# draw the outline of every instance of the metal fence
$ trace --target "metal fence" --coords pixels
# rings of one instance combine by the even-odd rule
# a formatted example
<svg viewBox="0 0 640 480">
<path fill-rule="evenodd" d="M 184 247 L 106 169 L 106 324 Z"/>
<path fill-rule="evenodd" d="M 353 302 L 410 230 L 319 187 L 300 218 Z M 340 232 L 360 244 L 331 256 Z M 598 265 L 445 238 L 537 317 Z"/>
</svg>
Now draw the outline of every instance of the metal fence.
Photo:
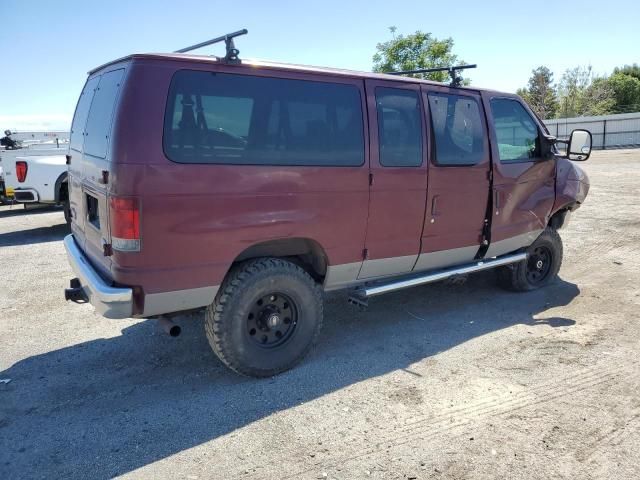
<svg viewBox="0 0 640 480">
<path fill-rule="evenodd" d="M 551 134 L 560 137 L 568 137 L 573 129 L 579 128 L 588 130 L 592 133 L 594 149 L 624 148 L 640 147 L 640 112 L 632 113 L 598 116 L 543 120 Z"/>
</svg>

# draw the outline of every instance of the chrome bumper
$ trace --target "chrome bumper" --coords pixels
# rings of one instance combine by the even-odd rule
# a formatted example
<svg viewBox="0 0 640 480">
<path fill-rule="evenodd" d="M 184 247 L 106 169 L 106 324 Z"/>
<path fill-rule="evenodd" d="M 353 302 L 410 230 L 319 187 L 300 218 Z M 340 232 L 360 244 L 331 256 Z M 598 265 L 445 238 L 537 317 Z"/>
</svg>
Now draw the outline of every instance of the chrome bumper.
<svg viewBox="0 0 640 480">
<path fill-rule="evenodd" d="M 91 265 L 87 258 L 78 247 L 71 233 L 64 238 L 64 244 L 67 254 L 68 260 L 74 272 L 77 277 L 81 288 L 89 301 L 94 307 L 98 313 L 107 318 L 118 319 L 128 318 L 132 316 L 133 297 L 131 288 L 112 287 L 105 282 Z"/>
</svg>

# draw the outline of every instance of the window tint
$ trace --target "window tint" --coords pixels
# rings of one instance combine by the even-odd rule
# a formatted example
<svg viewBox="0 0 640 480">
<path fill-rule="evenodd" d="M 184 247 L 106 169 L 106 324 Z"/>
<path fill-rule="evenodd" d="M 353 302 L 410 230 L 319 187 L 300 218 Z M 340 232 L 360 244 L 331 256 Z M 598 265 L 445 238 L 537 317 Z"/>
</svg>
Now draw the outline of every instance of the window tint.
<svg viewBox="0 0 640 480">
<path fill-rule="evenodd" d="M 482 161 L 485 155 L 485 131 L 478 103 L 474 98 L 459 95 L 437 94 L 428 94 L 432 128 L 435 144 L 434 160 L 437 165 L 454 166 L 475 165 Z"/>
<path fill-rule="evenodd" d="M 392 88 L 376 88 L 376 98 L 378 125 L 380 161 L 381 165 L 393 167 L 403 166 L 419 166 L 422 162 L 422 140 L 421 117 L 418 94 L 412 91 Z"/>
<path fill-rule="evenodd" d="M 115 103 L 119 89 L 120 83 L 124 70 L 120 69 L 103 74 L 100 79 L 92 101 L 85 129 L 84 153 L 90 155 L 101 158 L 106 157 L 111 131 L 111 127 Z"/>
<path fill-rule="evenodd" d="M 506 99 L 491 99 L 491 106 L 496 134 L 500 161 L 504 163 L 509 163 L 527 161 L 540 156 L 539 149 L 538 127 L 530 115 L 518 101 Z"/>
<path fill-rule="evenodd" d="M 83 135 L 87 117 L 96 86 L 97 86 L 100 76 L 92 78 L 86 82 L 78 101 L 71 129 L 70 138 L 70 148 L 77 151 L 82 151 L 84 135 Z"/>
<path fill-rule="evenodd" d="M 350 85 L 183 70 L 175 74 L 170 88 L 163 140 L 166 155 L 173 161 L 185 163 L 206 163 L 227 164 L 357 166 L 364 163 L 364 144 L 361 100 L 358 88 Z"/>
</svg>

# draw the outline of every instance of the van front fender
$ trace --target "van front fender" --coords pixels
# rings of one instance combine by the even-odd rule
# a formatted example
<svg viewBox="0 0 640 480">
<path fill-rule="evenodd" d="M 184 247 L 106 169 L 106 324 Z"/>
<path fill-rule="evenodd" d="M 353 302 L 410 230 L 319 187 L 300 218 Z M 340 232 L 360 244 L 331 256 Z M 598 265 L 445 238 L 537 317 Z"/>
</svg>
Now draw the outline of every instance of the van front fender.
<svg viewBox="0 0 640 480">
<path fill-rule="evenodd" d="M 563 210 L 576 210 L 584 201 L 588 193 L 590 186 L 589 178 L 583 170 L 572 162 L 566 159 L 558 159 L 557 165 L 556 186 L 556 197 L 552 214 L 556 213 Z"/>
</svg>

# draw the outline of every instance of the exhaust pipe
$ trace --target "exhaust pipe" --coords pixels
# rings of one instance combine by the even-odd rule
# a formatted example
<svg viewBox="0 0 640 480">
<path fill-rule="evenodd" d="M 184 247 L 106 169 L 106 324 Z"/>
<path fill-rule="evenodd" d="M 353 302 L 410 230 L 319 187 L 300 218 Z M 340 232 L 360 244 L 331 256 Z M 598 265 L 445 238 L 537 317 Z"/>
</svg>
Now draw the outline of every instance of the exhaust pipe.
<svg viewBox="0 0 640 480">
<path fill-rule="evenodd" d="M 81 284 L 78 278 L 73 278 L 70 282 L 70 288 L 65 289 L 64 294 L 66 301 L 71 301 L 77 303 L 88 303 L 88 298 L 81 286 Z"/>
<path fill-rule="evenodd" d="M 181 327 L 173 322 L 168 318 L 163 316 L 163 317 L 158 318 L 159 325 L 163 329 L 165 333 L 172 337 L 178 337 L 181 332 Z"/>
</svg>

